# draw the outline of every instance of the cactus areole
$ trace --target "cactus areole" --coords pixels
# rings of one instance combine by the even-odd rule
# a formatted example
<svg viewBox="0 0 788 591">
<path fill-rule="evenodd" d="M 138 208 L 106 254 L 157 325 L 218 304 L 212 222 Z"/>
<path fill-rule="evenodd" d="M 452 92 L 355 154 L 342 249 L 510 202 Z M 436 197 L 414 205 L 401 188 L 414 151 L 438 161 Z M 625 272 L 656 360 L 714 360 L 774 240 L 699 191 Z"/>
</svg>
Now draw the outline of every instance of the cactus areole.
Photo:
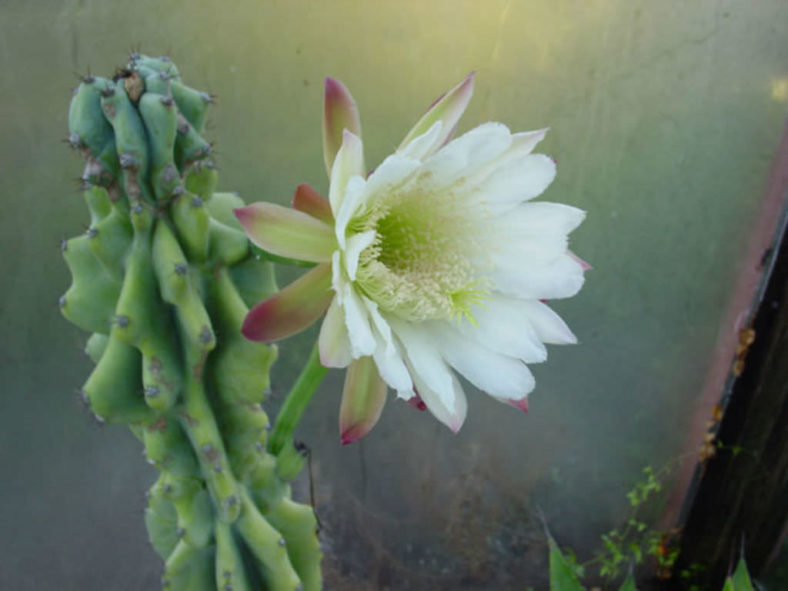
<svg viewBox="0 0 788 591">
<path fill-rule="evenodd" d="M 145 457 L 162 473 L 150 490 L 145 518 L 151 542 L 165 562 L 162 586 L 169 590 L 231 590 L 311 591 L 321 589 L 320 554 L 313 508 L 292 501 L 288 481 L 298 473 L 305 460 L 290 442 L 274 451 L 267 445 L 268 419 L 261 405 L 268 386 L 268 371 L 277 354 L 274 347 L 246 340 L 239 331 L 250 305 L 276 291 L 271 263 L 256 259 L 232 210 L 244 204 L 236 194 L 216 192 L 217 172 L 211 158 L 211 145 L 201 135 L 212 97 L 185 85 L 170 58 L 132 55 L 129 64 L 111 79 L 86 76 L 74 92 L 69 113 L 69 143 L 85 157 L 84 194 L 90 214 L 89 231 L 63 242 L 62 252 L 74 280 L 59 302 L 64 317 L 90 334 L 85 350 L 96 365 L 82 389 L 83 399 L 100 422 L 126 423 L 145 446 Z"/>
</svg>

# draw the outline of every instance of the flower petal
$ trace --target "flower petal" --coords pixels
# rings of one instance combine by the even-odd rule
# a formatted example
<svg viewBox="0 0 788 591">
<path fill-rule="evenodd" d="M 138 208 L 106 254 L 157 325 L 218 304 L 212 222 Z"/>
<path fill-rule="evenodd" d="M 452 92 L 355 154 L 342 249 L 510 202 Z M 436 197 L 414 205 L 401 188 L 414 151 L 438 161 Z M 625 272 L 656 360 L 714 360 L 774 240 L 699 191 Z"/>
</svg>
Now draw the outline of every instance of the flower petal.
<svg viewBox="0 0 788 591">
<path fill-rule="evenodd" d="M 570 329 L 557 313 L 552 310 L 548 305 L 536 300 L 520 300 L 519 305 L 525 312 L 534 331 L 542 342 L 550 344 L 577 344 L 577 339 Z"/>
<path fill-rule="evenodd" d="M 480 169 L 503 154 L 511 146 L 512 136 L 508 128 L 504 124 L 493 122 L 487 122 L 467 132 L 444 147 L 426 160 L 420 173 L 419 180 L 424 182 L 428 186 L 435 189 L 444 187 Z"/>
<path fill-rule="evenodd" d="M 346 190 L 338 212 L 336 212 L 336 221 L 334 229 L 335 235 L 340 248 L 345 249 L 347 225 L 350 220 L 361 208 L 364 201 L 366 180 L 359 176 L 354 176 L 347 181 Z"/>
<path fill-rule="evenodd" d="M 584 260 L 574 253 L 570 251 L 568 253 L 575 261 L 579 263 L 584 271 L 593 269 L 593 266 L 591 264 Z"/>
<path fill-rule="evenodd" d="M 339 422 L 341 443 L 345 445 L 355 442 L 369 432 L 375 425 L 379 419 L 385 402 L 387 388 L 385 383 L 380 377 L 372 357 L 363 357 L 352 362 L 348 367 L 343 390 Z"/>
<path fill-rule="evenodd" d="M 495 289 L 505 294 L 524 299 L 535 299 L 539 300 L 571 297 L 577 293 L 584 283 L 583 267 L 570 255 L 566 253 L 549 262 L 539 261 L 535 262 L 512 259 L 494 269 L 491 274 Z"/>
<path fill-rule="evenodd" d="M 312 262 L 327 262 L 336 248 L 336 241 L 331 227 L 324 223 L 305 213 L 270 203 L 259 202 L 243 208 L 235 209 L 234 212 L 252 242 L 261 248 L 276 255 Z"/>
<path fill-rule="evenodd" d="M 412 368 L 411 377 L 416 384 L 418 376 L 421 386 L 416 385 L 418 389 L 427 388 L 439 398 L 443 407 L 450 410 L 454 408 L 454 387 L 452 383 L 452 372 L 441 357 L 430 337 L 430 328 L 433 323 L 428 323 L 418 326 L 400 320 L 390 320 L 392 329 L 404 347 L 408 365 Z"/>
<path fill-rule="evenodd" d="M 441 133 L 434 138 L 426 153 L 428 155 L 435 152 L 445 141 L 467 107 L 473 92 L 473 86 L 474 72 L 471 72 L 465 79 L 437 100 L 407 134 L 397 151 L 402 153 L 413 140 L 427 132 L 437 121 L 441 121 Z"/>
<path fill-rule="evenodd" d="M 442 355 L 450 365 L 481 390 L 497 398 L 520 399 L 534 389 L 536 383 L 528 367 L 519 360 L 499 353 L 463 337 L 456 328 L 447 322 L 443 322 L 436 330 L 437 343 Z"/>
<path fill-rule="evenodd" d="M 342 286 L 343 292 L 341 300 L 351 345 L 351 350 L 353 358 L 372 355 L 376 348 L 377 344 L 371 328 L 367 310 L 361 298 L 355 291 L 350 283 L 344 282 Z"/>
<path fill-rule="evenodd" d="M 397 154 L 403 157 L 408 158 L 415 159 L 420 161 L 426 158 L 434 151 L 433 149 L 439 137 L 441 137 L 442 125 L 441 121 L 435 121 L 431 127 L 426 132 L 410 141 L 407 145 L 398 150 Z"/>
<path fill-rule="evenodd" d="M 422 163 L 418 160 L 402 156 L 398 154 L 389 155 L 367 178 L 366 194 L 370 196 L 378 195 L 396 188 L 408 180 L 410 176 Z"/>
<path fill-rule="evenodd" d="M 329 202 L 308 184 L 299 184 L 294 194 L 292 201 L 292 208 L 307 214 L 324 222 L 332 226 L 334 221 Z"/>
<path fill-rule="evenodd" d="M 548 262 L 554 260 L 567 251 L 568 234 L 580 224 L 585 217 L 585 211 L 563 204 L 544 202 L 523 203 L 492 219 L 488 225 L 489 241 L 493 246 L 488 253 L 482 253 L 492 260 L 493 264 L 515 268 L 523 261 L 536 262 Z"/>
<path fill-rule="evenodd" d="M 390 325 L 380 313 L 376 304 L 367 298 L 362 296 L 372 321 L 376 343 L 376 347 L 373 356 L 381 376 L 387 384 L 398 392 L 410 392 L 414 389 L 410 375 L 392 335 Z"/>
<path fill-rule="evenodd" d="M 360 254 L 368 247 L 373 244 L 377 235 L 376 230 L 369 230 L 362 233 L 352 235 L 347 241 L 345 249 L 345 263 L 348 276 L 351 281 L 355 281 Z"/>
<path fill-rule="evenodd" d="M 495 213 L 502 213 L 523 202 L 542 194 L 556 176 L 556 166 L 553 160 L 543 154 L 528 154 L 507 161 L 501 164 L 493 163 L 469 180 L 469 184 L 472 188 L 472 194 L 473 200 L 487 205 L 492 208 Z"/>
<path fill-rule="evenodd" d="M 330 175 L 329 200 L 333 214 L 337 216 L 345 194 L 349 180 L 354 176 L 365 177 L 365 171 L 363 151 L 363 145 L 360 138 L 346 129 L 342 135 L 342 144 L 336 155 Z"/>
<path fill-rule="evenodd" d="M 450 372 L 451 384 L 451 390 L 447 401 L 447 397 L 434 391 L 422 380 L 420 375 L 411 368 L 411 372 L 418 395 L 432 414 L 440 421 L 446 425 L 456 434 L 464 423 L 467 413 L 467 400 L 459 380 Z"/>
<path fill-rule="evenodd" d="M 349 337 L 342 310 L 336 297 L 331 302 L 321 327 L 318 342 L 321 364 L 326 367 L 340 368 L 347 367 L 352 360 Z"/>
<path fill-rule="evenodd" d="M 267 299 L 253 307 L 247 315 L 242 326 L 242 332 L 246 338 L 254 341 L 271 342 L 293 335 L 305 329 L 315 322 L 327 309 L 334 295 L 330 289 L 331 271 L 329 264 L 322 264 L 312 269 L 297 280 Z"/>
<path fill-rule="evenodd" d="M 327 173 L 331 176 L 333 163 L 343 141 L 343 131 L 346 129 L 355 135 L 361 138 L 361 126 L 359 113 L 352 95 L 340 81 L 332 78 L 326 78 L 324 94 L 323 131 L 323 145 L 324 157 Z"/>
<path fill-rule="evenodd" d="M 522 305 L 522 301 L 497 294 L 493 294 L 484 300 L 484 305 L 476 306 L 472 311 L 476 326 L 466 319 L 456 326 L 464 338 L 474 340 L 493 351 L 530 363 L 539 363 L 545 361 L 547 357 L 546 349 L 533 328 L 528 308 Z"/>
<path fill-rule="evenodd" d="M 515 155 L 523 155 L 531 153 L 537 144 L 541 142 L 545 138 L 546 134 L 549 130 L 549 128 L 544 128 L 539 130 L 523 132 L 512 134 L 512 143 L 508 154 Z"/>
</svg>

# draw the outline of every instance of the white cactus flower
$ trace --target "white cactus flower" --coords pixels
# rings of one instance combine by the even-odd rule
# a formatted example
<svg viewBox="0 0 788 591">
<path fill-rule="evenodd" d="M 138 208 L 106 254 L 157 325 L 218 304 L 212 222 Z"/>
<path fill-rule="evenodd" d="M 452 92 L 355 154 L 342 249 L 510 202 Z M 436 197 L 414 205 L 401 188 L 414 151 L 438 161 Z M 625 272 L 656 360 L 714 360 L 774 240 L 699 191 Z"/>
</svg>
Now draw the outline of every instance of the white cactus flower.
<svg viewBox="0 0 788 591">
<path fill-rule="evenodd" d="M 413 405 L 425 407 L 455 432 L 466 417 L 467 399 L 456 373 L 496 399 L 527 411 L 527 397 L 534 387 L 534 378 L 526 365 L 546 360 L 545 344 L 576 343 L 573 333 L 543 301 L 572 296 L 582 287 L 586 265 L 568 250 L 568 234 L 582 222 L 585 212 L 563 204 L 531 201 L 548 187 L 556 173 L 554 160 L 532 152 L 547 130 L 513 133 L 503 124 L 489 121 L 450 141 L 450 137 L 472 94 L 474 76 L 470 76 L 440 98 L 409 132 L 396 152 L 385 159 L 370 175 L 366 174 L 357 108 L 347 89 L 336 80 L 326 79 L 324 123 L 324 155 L 330 178 L 328 201 L 304 184 L 297 189 L 291 209 L 268 203 L 257 203 L 235 211 L 253 243 L 273 254 L 318 263 L 315 267 L 287 288 L 251 309 L 243 330 L 250 339 L 270 342 L 301 331 L 325 314 L 318 340 L 322 365 L 348 369 L 340 415 L 341 439 L 347 444 L 366 434 L 379 419 L 388 386 Z"/>
</svg>

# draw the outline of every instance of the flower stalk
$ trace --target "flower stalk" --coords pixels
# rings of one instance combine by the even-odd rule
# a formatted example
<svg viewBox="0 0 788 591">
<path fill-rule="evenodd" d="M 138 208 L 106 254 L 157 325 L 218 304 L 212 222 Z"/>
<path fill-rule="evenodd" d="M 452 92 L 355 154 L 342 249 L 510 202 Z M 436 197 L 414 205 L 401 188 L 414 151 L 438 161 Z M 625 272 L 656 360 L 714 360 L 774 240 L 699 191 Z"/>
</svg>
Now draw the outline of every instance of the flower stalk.
<svg viewBox="0 0 788 591">
<path fill-rule="evenodd" d="M 294 431 L 312 397 L 329 369 L 320 364 L 319 345 L 315 344 L 306 363 L 294 385 L 284 401 L 276 420 L 268 445 L 270 453 L 279 454 L 288 443 L 292 441 Z"/>
</svg>

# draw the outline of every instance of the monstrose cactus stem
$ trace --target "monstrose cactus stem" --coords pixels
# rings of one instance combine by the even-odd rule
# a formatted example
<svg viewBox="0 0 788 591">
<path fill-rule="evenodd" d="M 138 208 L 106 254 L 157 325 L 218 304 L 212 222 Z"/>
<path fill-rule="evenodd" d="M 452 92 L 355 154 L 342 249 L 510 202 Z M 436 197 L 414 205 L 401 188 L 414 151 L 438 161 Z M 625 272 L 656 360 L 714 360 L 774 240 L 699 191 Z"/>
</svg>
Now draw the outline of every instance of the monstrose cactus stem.
<svg viewBox="0 0 788 591">
<path fill-rule="evenodd" d="M 85 350 L 96 365 L 81 393 L 98 420 L 127 424 L 144 445 L 146 457 L 161 473 L 150 490 L 145 518 L 152 545 L 165 561 L 162 586 L 170 590 L 275 591 L 320 590 L 320 552 L 313 509 L 292 500 L 289 483 L 305 462 L 288 432 L 275 451 L 267 446 L 269 422 L 261 404 L 269 384 L 268 372 L 277 355 L 275 348 L 246 340 L 239 332 L 250 305 L 276 291 L 271 263 L 255 256 L 231 210 L 244 205 L 236 194 L 216 192 L 217 176 L 209 144 L 201 135 L 211 96 L 183 85 L 177 67 L 166 57 L 155 58 L 133 54 L 128 65 L 111 79 L 86 76 L 75 91 L 69 111 L 70 144 L 85 156 L 84 193 L 90 214 L 89 231 L 63 243 L 63 254 L 74 281 L 59 303 L 66 318 L 90 334 Z"/>
</svg>

